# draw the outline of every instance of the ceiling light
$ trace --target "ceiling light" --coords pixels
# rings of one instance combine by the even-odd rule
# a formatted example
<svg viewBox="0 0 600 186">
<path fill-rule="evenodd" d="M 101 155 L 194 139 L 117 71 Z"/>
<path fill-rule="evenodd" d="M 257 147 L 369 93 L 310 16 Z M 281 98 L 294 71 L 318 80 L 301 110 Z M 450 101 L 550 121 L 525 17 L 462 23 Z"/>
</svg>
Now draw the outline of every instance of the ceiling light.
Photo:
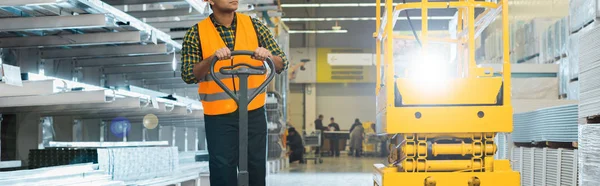
<svg viewBox="0 0 600 186">
<path fill-rule="evenodd" d="M 325 33 L 346 33 L 349 31 L 345 30 L 291 30 L 287 32 L 291 34 L 313 34 L 320 33 L 318 34 Z"/>
</svg>

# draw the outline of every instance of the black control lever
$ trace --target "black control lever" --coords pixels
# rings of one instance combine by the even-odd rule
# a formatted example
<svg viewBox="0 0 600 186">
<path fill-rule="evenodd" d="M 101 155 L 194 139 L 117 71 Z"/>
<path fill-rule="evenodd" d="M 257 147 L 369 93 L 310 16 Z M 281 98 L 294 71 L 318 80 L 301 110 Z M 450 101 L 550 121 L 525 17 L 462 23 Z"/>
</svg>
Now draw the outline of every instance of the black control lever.
<svg viewBox="0 0 600 186">
<path fill-rule="evenodd" d="M 218 71 L 222 74 L 231 75 L 237 75 L 240 79 L 240 97 L 242 97 L 241 94 L 245 89 L 247 94 L 247 79 L 249 75 L 262 75 L 266 73 L 266 70 L 264 65 L 261 67 L 252 66 L 248 64 L 244 63 L 240 63 L 233 66 L 227 66 L 223 67 Z M 223 83 L 214 73 L 214 68 L 218 60 L 215 56 L 212 61 L 210 67 L 210 74 L 213 79 L 217 84 L 220 87 L 233 99 L 240 105 L 240 98 Z M 264 82 L 258 88 L 251 96 L 247 97 L 248 103 L 252 101 L 257 95 L 265 89 L 275 76 L 274 69 L 274 64 L 271 58 L 266 58 L 265 62 L 266 61 L 272 71 Z M 232 51 L 230 56 L 243 55 L 247 55 L 251 56 L 255 53 L 251 51 Z M 242 87 L 242 82 L 244 76 L 245 78 L 246 88 Z M 239 68 L 234 70 L 237 66 Z"/>
<path fill-rule="evenodd" d="M 220 74 L 231 75 L 245 74 L 248 75 L 262 75 L 266 73 L 266 68 L 265 70 L 264 66 L 259 67 L 251 66 L 247 64 L 243 63 L 239 63 L 232 66 L 226 66 L 219 69 Z"/>
<path fill-rule="evenodd" d="M 232 66 L 225 66 L 220 68 L 219 73 L 227 75 L 236 75 L 239 79 L 239 95 L 237 95 L 228 88 L 215 74 L 215 66 L 219 58 L 214 57 L 210 66 L 210 74 L 219 87 L 220 87 L 238 104 L 239 120 L 239 153 L 238 176 L 238 186 L 248 186 L 249 184 L 248 162 L 247 158 L 248 152 L 248 106 L 250 102 L 264 90 L 273 79 L 275 75 L 275 67 L 272 59 L 266 57 L 266 61 L 271 71 L 266 80 L 248 97 L 248 77 L 251 75 L 265 75 L 267 72 L 264 62 L 262 67 L 251 66 L 251 65 L 244 63 L 239 63 Z M 253 56 L 255 52 L 249 51 L 232 51 L 230 56 L 245 55 Z"/>
</svg>

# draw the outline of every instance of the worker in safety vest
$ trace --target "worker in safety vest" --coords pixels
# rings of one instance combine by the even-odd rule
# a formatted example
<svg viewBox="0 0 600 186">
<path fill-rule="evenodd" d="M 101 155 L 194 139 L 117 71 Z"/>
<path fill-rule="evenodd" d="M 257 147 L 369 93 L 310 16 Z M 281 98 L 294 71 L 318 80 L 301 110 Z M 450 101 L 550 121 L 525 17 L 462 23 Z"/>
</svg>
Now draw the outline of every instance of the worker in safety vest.
<svg viewBox="0 0 600 186">
<path fill-rule="evenodd" d="M 267 27 L 260 21 L 243 14 L 237 13 L 238 0 L 208 0 L 213 13 L 208 17 L 189 29 L 184 38 L 182 52 L 182 78 L 187 84 L 199 83 L 198 93 L 204 108 L 204 117 L 209 157 L 210 179 L 211 185 L 224 186 L 237 186 L 238 146 L 238 135 L 239 115 L 236 102 L 227 95 L 212 79 L 209 73 L 210 63 L 213 58 L 220 59 L 215 66 L 215 75 L 230 89 L 235 92 L 239 91 L 238 77 L 230 75 L 223 75 L 217 72 L 222 66 L 231 66 L 237 63 L 246 63 L 253 66 L 263 66 L 263 61 L 268 57 L 273 60 L 275 67 L 275 72 L 279 74 L 287 68 L 288 61 Z M 249 182 L 250 186 L 264 186 L 266 181 L 266 139 L 267 129 L 266 112 L 264 107 L 266 100 L 266 93 L 262 92 L 248 105 L 248 162 Z M 266 80 L 266 75 L 251 75 L 248 80 L 248 96 Z M 235 50 L 245 50 L 254 51 L 254 56 L 237 56 L 233 57 L 229 54 Z"/>
</svg>

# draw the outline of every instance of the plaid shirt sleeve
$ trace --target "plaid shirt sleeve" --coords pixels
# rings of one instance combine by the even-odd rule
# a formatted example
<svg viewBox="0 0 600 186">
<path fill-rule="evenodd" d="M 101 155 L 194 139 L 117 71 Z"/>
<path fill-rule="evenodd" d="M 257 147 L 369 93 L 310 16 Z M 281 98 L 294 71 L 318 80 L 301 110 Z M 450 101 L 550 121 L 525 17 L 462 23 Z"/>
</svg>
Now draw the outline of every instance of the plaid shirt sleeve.
<svg viewBox="0 0 600 186">
<path fill-rule="evenodd" d="M 200 62 L 203 60 L 202 53 L 199 42 L 198 29 L 197 31 L 198 26 L 195 25 L 189 29 L 185 34 L 182 46 L 182 55 L 181 62 L 182 60 L 181 72 L 181 79 L 188 84 L 195 84 L 199 82 L 195 77 L 193 73 L 193 69 L 195 64 Z"/>
<path fill-rule="evenodd" d="M 267 50 L 271 51 L 272 55 L 278 56 L 282 58 L 284 65 L 283 69 L 281 70 L 276 73 L 280 73 L 286 70 L 287 70 L 289 62 L 285 54 L 276 42 L 274 38 L 273 39 L 273 35 L 267 26 L 263 24 L 260 20 L 253 18 L 252 17 L 252 21 L 258 35 L 257 37 L 259 41 L 259 45 L 262 47 L 266 48 Z"/>
</svg>

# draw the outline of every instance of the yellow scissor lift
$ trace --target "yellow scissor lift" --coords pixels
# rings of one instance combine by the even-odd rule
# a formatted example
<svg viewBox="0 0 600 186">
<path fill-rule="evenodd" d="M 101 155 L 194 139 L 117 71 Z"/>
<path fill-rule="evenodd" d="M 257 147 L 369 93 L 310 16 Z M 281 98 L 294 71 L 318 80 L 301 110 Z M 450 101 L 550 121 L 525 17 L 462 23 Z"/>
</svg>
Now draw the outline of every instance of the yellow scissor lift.
<svg viewBox="0 0 600 186">
<path fill-rule="evenodd" d="M 520 176 L 518 172 L 512 171 L 508 160 L 495 160 L 496 145 L 493 140 L 497 132 L 512 132 L 511 80 L 509 50 L 508 0 L 497 0 L 498 3 L 467 0 L 440 2 L 430 2 L 426 1 L 394 5 L 392 0 L 386 0 L 385 5 L 385 18 L 381 18 L 381 9 L 377 9 L 377 29 L 375 34 L 377 59 L 377 122 L 378 132 L 388 134 L 391 138 L 389 164 L 375 164 L 374 185 L 383 186 L 458 186 L 462 185 L 493 186 L 520 186 Z M 409 9 L 421 9 L 421 32 L 419 36 L 422 51 L 413 54 L 422 57 L 416 59 L 425 59 L 434 54 L 428 53 L 428 43 L 455 43 L 457 47 L 457 60 L 451 63 L 455 74 L 437 80 L 436 86 L 424 86 L 428 83 L 421 78 L 403 77 L 394 66 L 394 39 L 411 39 L 415 38 L 394 34 L 393 28 L 400 12 Z M 483 30 L 497 15 L 501 15 L 503 36 L 503 56 L 502 73 L 494 74 L 492 69 L 477 67 L 475 60 L 475 40 Z M 428 38 L 428 9 L 454 8 L 458 10 L 457 30 L 456 38 Z M 475 19 L 475 7 L 487 9 Z M 434 70 L 439 66 L 431 65 L 427 69 Z M 382 3 L 378 0 L 375 7 L 380 7 Z M 380 58 L 384 49 L 384 61 Z M 412 71 L 408 68 L 402 70 Z"/>
</svg>

